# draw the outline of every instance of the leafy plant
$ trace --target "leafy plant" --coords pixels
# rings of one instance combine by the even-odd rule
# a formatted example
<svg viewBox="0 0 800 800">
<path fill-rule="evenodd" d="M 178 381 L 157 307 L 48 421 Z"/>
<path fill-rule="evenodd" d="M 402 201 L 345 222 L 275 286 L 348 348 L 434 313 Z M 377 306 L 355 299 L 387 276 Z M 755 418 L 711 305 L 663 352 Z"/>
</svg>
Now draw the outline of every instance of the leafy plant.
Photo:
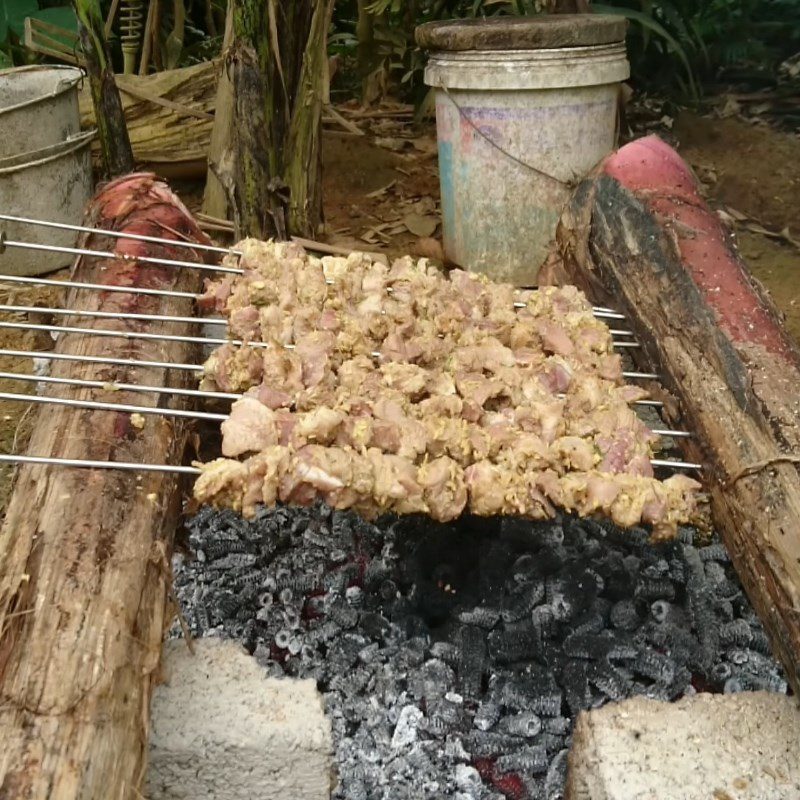
<svg viewBox="0 0 800 800">
<path fill-rule="evenodd" d="M 621 14 L 629 20 L 628 49 L 635 79 L 640 84 L 681 95 L 683 99 L 698 99 L 703 86 L 719 80 L 744 75 L 771 80 L 779 63 L 800 50 L 800 0 L 605 0 L 590 6 L 596 12 Z M 433 19 L 528 15 L 540 13 L 552 5 L 552 0 L 373 0 L 362 3 L 340 0 L 335 21 L 337 33 L 345 32 L 352 37 L 361 26 L 357 25 L 358 7 L 370 15 L 373 35 L 368 48 L 368 65 L 362 48 L 362 68 L 366 64 L 372 73 L 378 72 L 397 89 L 418 98 L 423 60 L 413 44 L 413 29 L 418 24 Z M 352 55 L 359 49 L 360 41 L 349 39 Z"/>
</svg>

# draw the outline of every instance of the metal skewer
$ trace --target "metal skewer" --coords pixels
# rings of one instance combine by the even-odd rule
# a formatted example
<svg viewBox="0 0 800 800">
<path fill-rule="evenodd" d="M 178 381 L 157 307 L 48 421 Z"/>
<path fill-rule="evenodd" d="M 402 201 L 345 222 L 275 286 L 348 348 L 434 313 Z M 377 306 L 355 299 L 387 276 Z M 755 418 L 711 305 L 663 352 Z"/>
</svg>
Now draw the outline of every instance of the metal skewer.
<svg viewBox="0 0 800 800">
<path fill-rule="evenodd" d="M 109 391 L 128 391 L 182 396 L 205 399 L 234 400 L 241 399 L 244 395 L 240 394 L 192 389 L 135 384 L 113 381 L 92 380 L 75 378 L 65 378 L 24 373 L 0 372 L 0 379 L 74 386 L 81 388 L 94 388 Z"/>
<path fill-rule="evenodd" d="M 102 258 L 125 262 L 136 262 L 161 266 L 182 267 L 214 272 L 220 272 L 239 275 L 244 274 L 244 270 L 230 267 L 210 265 L 203 263 L 184 261 L 147 256 L 136 256 L 108 251 L 104 251 L 12 240 L 6 238 L 3 232 L 0 236 L 0 255 L 7 247 L 60 253 L 95 258 Z"/>
<path fill-rule="evenodd" d="M 218 246 L 195 243 L 182 240 L 176 240 L 141 234 L 134 234 L 123 232 L 62 223 L 37 219 L 0 214 L 0 220 L 63 230 L 104 235 L 109 237 L 162 244 L 222 254 L 241 255 L 241 252 Z"/>
<path fill-rule="evenodd" d="M 658 459 L 651 459 L 650 462 L 653 467 L 663 467 L 675 469 L 688 469 L 702 471 L 703 467 L 702 464 L 691 462 L 678 461 Z"/>
<path fill-rule="evenodd" d="M 177 465 L 142 464 L 129 462 L 109 462 L 89 460 L 7 454 L 0 454 L 0 463 L 17 463 L 40 464 L 82 468 L 105 469 L 115 469 L 139 471 L 166 472 L 196 475 L 202 471 L 196 467 Z"/>
<path fill-rule="evenodd" d="M 180 342 L 188 343 L 222 345 L 226 344 L 245 345 L 256 348 L 270 348 L 272 344 L 261 342 L 247 342 L 240 340 L 203 337 L 184 336 L 171 334 L 158 334 L 146 332 L 120 331 L 92 328 L 23 323 L 0 321 L 0 328 L 6 328 L 28 330 L 36 330 L 54 333 L 72 333 L 117 338 Z M 294 349 L 294 345 L 281 345 L 286 349 Z M 372 353 L 373 357 L 379 357 L 380 354 Z"/>
<path fill-rule="evenodd" d="M 7 454 L 0 454 L 0 463 L 20 463 L 39 464 L 83 468 L 132 470 L 137 471 L 171 472 L 183 474 L 200 474 L 202 470 L 196 467 L 177 465 L 140 464 L 129 462 L 110 462 L 76 459 Z M 701 471 L 704 467 L 699 463 L 665 460 L 651 460 L 651 464 L 656 467 L 668 467 L 676 469 L 687 469 Z"/>
<path fill-rule="evenodd" d="M 53 307 L 21 306 L 0 304 L 0 311 L 15 313 L 27 313 L 50 314 L 64 316 L 72 316 L 108 319 L 193 324 L 205 324 L 227 326 L 228 320 L 217 317 L 190 317 L 150 314 L 109 312 L 88 310 L 76 310 Z"/>
<path fill-rule="evenodd" d="M 144 295 L 157 296 L 196 300 L 200 299 L 203 295 L 185 292 L 113 285 L 78 282 L 18 276 L 0 275 L 0 282 L 50 286 L 61 288 L 123 293 L 135 295 Z"/>
<path fill-rule="evenodd" d="M 214 421 L 225 421 L 229 415 L 216 413 L 158 407 L 74 399 L 44 395 L 34 395 L 5 392 L 0 392 L 0 400 L 39 403 L 43 404 L 58 405 L 95 410 L 101 410 L 121 412 L 135 414 L 147 414 Z"/>
<path fill-rule="evenodd" d="M 0 355 L 15 357 L 25 357 L 40 358 L 44 360 L 66 361 L 131 367 L 136 368 L 173 369 L 182 371 L 203 372 L 204 366 L 177 362 L 168 362 L 96 356 L 91 356 L 43 351 L 28 351 L 9 349 L 0 349 Z"/>
<path fill-rule="evenodd" d="M 684 431 L 665 429 L 651 429 L 651 433 L 664 437 L 679 438 L 692 438 L 692 434 L 690 432 Z"/>
</svg>

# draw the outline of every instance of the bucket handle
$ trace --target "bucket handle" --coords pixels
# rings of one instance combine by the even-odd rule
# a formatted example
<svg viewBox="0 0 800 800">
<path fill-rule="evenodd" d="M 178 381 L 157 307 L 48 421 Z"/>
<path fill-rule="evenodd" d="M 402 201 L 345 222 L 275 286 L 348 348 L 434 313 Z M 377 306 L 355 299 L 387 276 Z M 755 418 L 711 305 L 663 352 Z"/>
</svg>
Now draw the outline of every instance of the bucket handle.
<svg viewBox="0 0 800 800">
<path fill-rule="evenodd" d="M 439 84 L 434 84 L 434 88 L 442 90 L 456 109 L 463 120 L 480 136 L 495 149 L 512 161 L 516 163 L 520 166 L 548 180 L 571 190 L 575 188 L 579 182 L 579 178 L 577 176 L 570 181 L 563 181 L 522 160 L 501 146 L 480 129 L 464 110 L 456 101 L 451 94 L 447 86 Z"/>
</svg>

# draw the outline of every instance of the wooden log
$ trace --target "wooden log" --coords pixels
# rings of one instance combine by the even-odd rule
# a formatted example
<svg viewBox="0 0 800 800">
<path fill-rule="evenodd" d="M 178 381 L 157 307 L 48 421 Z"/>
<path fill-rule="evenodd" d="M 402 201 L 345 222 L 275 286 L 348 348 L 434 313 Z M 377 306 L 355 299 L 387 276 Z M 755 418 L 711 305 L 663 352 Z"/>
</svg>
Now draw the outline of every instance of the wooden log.
<svg viewBox="0 0 800 800">
<path fill-rule="evenodd" d="M 179 508 L 179 484 L 175 475 L 37 466 L 21 466 L 0 536 L 0 797 L 4 800 L 120 800 L 139 796 L 147 742 L 149 701 L 166 625 L 172 537 Z M 32 455 L 163 464 L 180 463 L 186 439 L 187 427 L 174 419 L 149 415 L 140 420 L 127 413 L 40 407 L 28 451 Z M 88 223 L 104 228 L 199 242 L 208 241 L 174 195 L 150 175 L 140 173 L 109 184 L 91 204 Z M 199 271 L 91 258 L 77 261 L 73 280 L 196 292 L 201 282 Z M 196 355 L 188 344 L 65 335 L 55 345 L 59 352 L 190 363 Z M 124 312 L 192 314 L 192 302 L 137 295 L 72 290 L 65 300 L 69 308 Z M 53 375 L 156 385 L 181 385 L 191 381 L 191 373 L 168 370 L 88 365 L 78 368 L 54 361 Z M 93 234 L 83 243 L 89 247 L 199 261 L 193 250 L 133 242 Z M 61 390 L 58 395 L 151 406 L 173 404 L 175 397 L 109 390 Z M 142 322 L 94 320 L 92 325 L 122 330 L 139 330 Z M 163 332 L 184 333 L 188 327 L 170 323 Z"/>
<path fill-rule="evenodd" d="M 645 362 L 661 371 L 665 385 L 678 401 L 673 404 L 697 438 L 687 444 L 688 456 L 705 464 L 703 478 L 709 492 L 716 525 L 727 546 L 746 592 L 765 625 L 776 656 L 782 661 L 795 694 L 800 693 L 800 368 L 800 351 L 785 331 L 775 306 L 738 257 L 720 220 L 702 201 L 693 175 L 677 154 L 654 136 L 624 146 L 579 187 L 561 221 L 557 237 L 564 266 L 549 277 L 581 285 L 596 302 L 611 304 L 623 311 L 642 342 Z"/>
</svg>

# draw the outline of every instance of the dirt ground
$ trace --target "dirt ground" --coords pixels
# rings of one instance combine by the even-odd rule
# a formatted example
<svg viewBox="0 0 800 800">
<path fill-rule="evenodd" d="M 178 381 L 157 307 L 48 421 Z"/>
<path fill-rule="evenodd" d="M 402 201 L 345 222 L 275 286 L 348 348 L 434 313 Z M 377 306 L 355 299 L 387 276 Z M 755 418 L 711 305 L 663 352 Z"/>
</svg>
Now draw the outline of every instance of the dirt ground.
<svg viewBox="0 0 800 800">
<path fill-rule="evenodd" d="M 800 223 L 796 222 L 800 184 L 800 138 L 762 126 L 754 126 L 738 119 L 709 119 L 686 113 L 676 119 L 671 136 L 703 182 L 709 202 L 723 212 L 735 229 L 738 247 L 757 278 L 768 288 L 787 320 L 788 329 L 800 341 Z M 331 243 L 350 248 L 385 252 L 389 257 L 405 253 L 440 257 L 439 194 L 434 125 L 418 127 L 386 118 L 372 123 L 367 137 L 334 130 L 324 137 L 324 190 L 326 213 L 326 239 Z M 25 403 L 0 402 L 0 451 L 20 451 L 28 438 L 31 415 Z M 1 302 L 43 306 L 57 302 L 56 292 L 17 288 L 0 280 Z M 0 348 L 34 349 L 41 345 L 28 333 L 0 329 Z M 185 184 L 177 188 L 191 209 L 198 209 L 202 193 L 201 185 Z M 11 469 L 0 465 L 0 515 L 7 502 Z M 18 359 L 0 357 L 0 371 L 30 371 L 30 363 L 24 364 Z M 35 385 L 0 379 L 0 391 L 31 392 Z M 20 318 L 0 312 L 0 319 Z"/>
<path fill-rule="evenodd" d="M 731 217 L 739 250 L 754 276 L 764 284 L 785 316 L 788 330 L 800 342 L 800 201 L 800 138 L 762 125 L 752 125 L 736 119 L 710 119 L 684 113 L 676 119 L 673 131 L 681 153 L 704 183 L 709 201 Z"/>
</svg>

